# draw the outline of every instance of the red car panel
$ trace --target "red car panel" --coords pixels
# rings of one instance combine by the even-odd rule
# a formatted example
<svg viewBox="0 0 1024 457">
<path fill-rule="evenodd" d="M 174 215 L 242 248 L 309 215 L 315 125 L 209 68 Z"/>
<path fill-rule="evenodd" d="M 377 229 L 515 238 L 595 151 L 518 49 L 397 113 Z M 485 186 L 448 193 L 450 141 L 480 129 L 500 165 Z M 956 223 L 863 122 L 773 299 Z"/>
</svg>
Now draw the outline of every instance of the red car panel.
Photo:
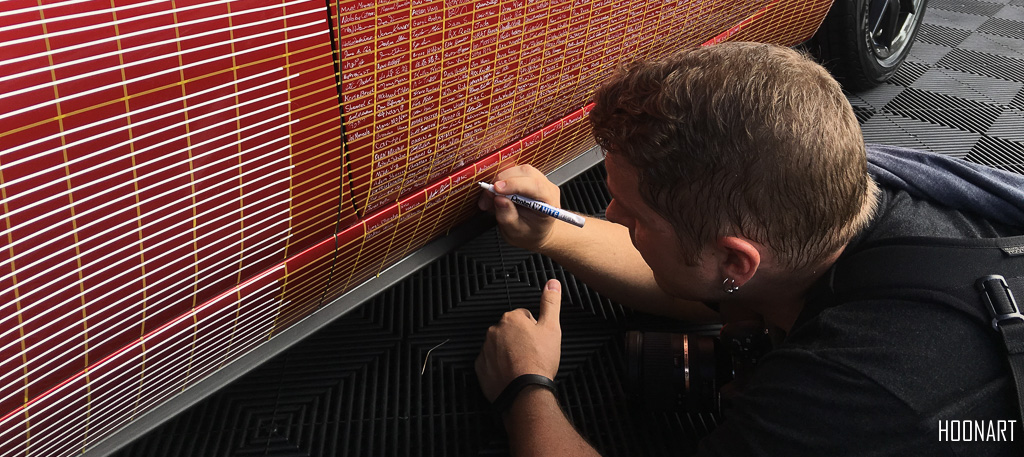
<svg viewBox="0 0 1024 457">
<path fill-rule="evenodd" d="M 737 38 L 792 45 L 812 35 L 831 1 L 672 2 L 479 0 L 378 2 L 363 0 L 320 3 L 309 1 L 15 1 L 6 2 L 0 16 L 0 186 L 3 216 L 0 261 L 0 456 L 77 454 L 246 353 L 474 215 L 478 181 L 490 181 L 500 169 L 527 162 L 548 173 L 594 146 L 585 117 L 595 84 L 622 61 L 662 56 L 677 48 Z"/>
</svg>

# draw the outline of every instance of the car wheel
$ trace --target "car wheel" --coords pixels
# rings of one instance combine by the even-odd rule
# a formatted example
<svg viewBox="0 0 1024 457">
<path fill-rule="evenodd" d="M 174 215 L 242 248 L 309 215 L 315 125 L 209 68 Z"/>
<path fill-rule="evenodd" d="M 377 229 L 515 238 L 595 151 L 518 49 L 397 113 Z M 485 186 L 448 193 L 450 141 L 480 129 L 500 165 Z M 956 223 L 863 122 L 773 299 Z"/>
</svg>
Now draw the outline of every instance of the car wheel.
<svg viewBox="0 0 1024 457">
<path fill-rule="evenodd" d="M 927 0 L 836 0 L 818 32 L 808 44 L 809 48 L 848 90 L 860 90 L 874 87 L 888 80 L 908 56 L 926 9 Z"/>
</svg>

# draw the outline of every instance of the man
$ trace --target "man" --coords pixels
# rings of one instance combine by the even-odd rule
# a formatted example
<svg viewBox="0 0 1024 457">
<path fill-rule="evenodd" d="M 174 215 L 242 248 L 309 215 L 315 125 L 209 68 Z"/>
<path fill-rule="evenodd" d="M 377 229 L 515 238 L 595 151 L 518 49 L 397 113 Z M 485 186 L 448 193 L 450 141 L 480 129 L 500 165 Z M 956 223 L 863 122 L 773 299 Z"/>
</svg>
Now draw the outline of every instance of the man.
<svg viewBox="0 0 1024 457">
<path fill-rule="evenodd" d="M 1007 442 L 953 442 L 939 438 L 945 420 L 1018 421 L 1014 385 L 988 322 L 924 300 L 864 298 L 839 304 L 829 301 L 827 273 L 869 242 L 901 236 L 984 238 L 1021 235 L 1024 224 L 1005 224 L 967 210 L 978 201 L 991 208 L 987 194 L 953 209 L 921 197 L 921 192 L 876 184 L 877 162 L 869 169 L 859 125 L 838 84 L 818 64 L 790 49 L 755 43 L 725 43 L 678 53 L 662 61 L 636 63 L 616 73 L 598 89 L 591 117 L 595 136 L 606 152 L 607 186 L 613 197 L 606 213 L 608 221 L 589 218 L 582 230 L 515 207 L 507 198 L 482 194 L 480 208 L 494 211 L 503 236 L 514 245 L 545 254 L 608 297 L 641 311 L 695 321 L 730 320 L 730 314 L 754 314 L 788 334 L 783 344 L 763 358 L 754 377 L 724 421 L 700 446 L 701 455 L 1012 455 L 1020 450 Z M 558 369 L 560 285 L 552 279 L 545 286 L 537 319 L 524 309 L 509 312 L 489 331 L 476 365 L 482 391 L 492 402 L 520 375 L 535 374 L 554 379 Z M 597 455 L 564 417 L 552 392 L 530 383 L 512 396 L 503 416 L 514 455 Z M 558 205 L 559 189 L 531 166 L 503 170 L 494 186 L 499 194 L 515 193 Z M 883 148 L 871 154 L 891 161 L 929 162 L 917 152 Z"/>
</svg>

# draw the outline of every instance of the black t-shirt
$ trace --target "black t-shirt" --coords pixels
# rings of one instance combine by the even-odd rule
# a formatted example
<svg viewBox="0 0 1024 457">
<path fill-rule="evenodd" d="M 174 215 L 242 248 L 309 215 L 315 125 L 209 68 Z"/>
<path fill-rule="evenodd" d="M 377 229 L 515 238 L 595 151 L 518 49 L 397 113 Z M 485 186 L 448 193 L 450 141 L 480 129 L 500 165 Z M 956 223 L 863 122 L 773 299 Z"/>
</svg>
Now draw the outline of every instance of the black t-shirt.
<svg viewBox="0 0 1024 457">
<path fill-rule="evenodd" d="M 980 456 L 1024 455 L 1020 445 L 1024 440 L 1011 377 L 995 331 L 951 309 L 934 303 L 899 300 L 860 300 L 826 308 L 809 302 L 782 344 L 763 358 L 755 375 L 718 428 L 700 444 L 699 455 L 756 456 Z M 865 243 L 901 236 L 932 236 L 952 238 L 1000 237 L 1023 234 L 1024 230 L 992 224 L 979 217 L 913 198 L 904 192 L 883 188 L 872 224 L 852 241 L 846 253 Z M 1014 441 L 965 441 L 961 428 L 966 423 L 976 433 L 975 425 L 1014 428 L 1003 430 L 1003 437 Z M 940 427 L 952 434 L 940 442 Z"/>
</svg>

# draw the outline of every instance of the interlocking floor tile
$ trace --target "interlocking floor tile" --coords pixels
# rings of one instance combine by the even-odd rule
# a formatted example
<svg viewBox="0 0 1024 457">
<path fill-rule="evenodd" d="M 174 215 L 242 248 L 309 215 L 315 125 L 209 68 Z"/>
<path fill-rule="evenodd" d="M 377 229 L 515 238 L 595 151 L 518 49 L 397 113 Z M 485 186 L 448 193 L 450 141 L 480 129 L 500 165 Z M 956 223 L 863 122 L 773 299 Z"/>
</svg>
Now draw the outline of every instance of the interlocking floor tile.
<svg viewBox="0 0 1024 457">
<path fill-rule="evenodd" d="M 1021 90 L 1014 98 L 1010 103 L 1010 106 L 1020 109 L 1024 109 L 1024 89 Z"/>
<path fill-rule="evenodd" d="M 988 19 L 988 16 L 976 14 L 972 14 L 936 7 L 930 1 L 923 22 L 930 24 L 967 30 L 975 30 Z M 963 3 L 959 1 L 949 2 L 952 4 Z"/>
<path fill-rule="evenodd" d="M 971 73 L 1018 82 L 1024 82 L 1024 60 L 1005 56 L 958 49 L 954 49 L 944 56 L 936 65 L 958 70 L 967 73 Z"/>
<path fill-rule="evenodd" d="M 998 35 L 994 35 L 982 32 L 974 32 L 964 40 L 958 47 L 963 50 L 974 51 L 987 54 L 1004 56 L 1017 59 L 1024 59 L 1024 40 L 1017 39 Z"/>
<path fill-rule="evenodd" d="M 976 31 L 1017 39 L 1024 40 L 1024 21 L 998 18 L 993 17 L 980 26 Z"/>
<path fill-rule="evenodd" d="M 940 61 L 950 52 L 954 50 L 954 48 L 947 46 L 921 42 L 916 42 L 910 51 L 907 61 L 915 62 L 928 65 L 932 65 Z"/>
<path fill-rule="evenodd" d="M 946 95 L 940 93 L 908 88 L 886 105 L 884 110 L 907 117 L 976 133 L 984 133 L 1001 112 L 1000 107 L 959 97 Z"/>
<path fill-rule="evenodd" d="M 1009 81 L 942 68 L 933 68 L 924 73 L 910 86 L 914 89 L 962 98 L 988 104 L 997 105 L 1012 99 L 1020 89 L 1024 87 L 1024 83 Z"/>
<path fill-rule="evenodd" d="M 1003 138 L 987 137 L 982 138 L 974 147 L 966 159 L 998 168 L 1018 173 L 1024 173 L 1024 143 L 1011 141 Z"/>
<path fill-rule="evenodd" d="M 974 15 L 987 16 L 991 16 L 999 12 L 1005 5 L 986 1 L 966 0 L 931 0 L 928 4 L 929 11 L 925 14 L 938 10 L 956 12 Z"/>
<path fill-rule="evenodd" d="M 1019 142 L 1024 142 L 1024 109 L 1006 108 L 992 124 L 986 133 L 991 136 Z"/>
<path fill-rule="evenodd" d="M 905 60 L 904 62 L 889 81 L 893 86 L 904 87 L 910 87 L 917 79 L 931 68 L 932 66 L 909 60 Z"/>
<path fill-rule="evenodd" d="M 992 17 L 1016 21 L 1020 22 L 1024 22 L 1024 5 L 1012 5 L 1003 8 L 995 14 Z"/>
<path fill-rule="evenodd" d="M 875 110 L 880 110 L 901 94 L 907 88 L 891 84 L 884 84 L 877 87 L 864 91 L 852 94 L 848 94 L 848 99 L 853 106 L 860 106 Z"/>
<path fill-rule="evenodd" d="M 953 48 L 959 46 L 971 33 L 970 31 L 961 29 L 936 25 L 928 23 L 921 23 L 916 39 L 918 43 L 925 43 L 943 46 Z"/>
<path fill-rule="evenodd" d="M 965 156 L 980 138 L 980 134 L 966 132 L 924 121 L 913 119 L 890 113 L 882 113 L 874 116 L 862 125 L 865 141 L 870 143 L 887 144 L 929 151 L 959 157 Z"/>
</svg>

